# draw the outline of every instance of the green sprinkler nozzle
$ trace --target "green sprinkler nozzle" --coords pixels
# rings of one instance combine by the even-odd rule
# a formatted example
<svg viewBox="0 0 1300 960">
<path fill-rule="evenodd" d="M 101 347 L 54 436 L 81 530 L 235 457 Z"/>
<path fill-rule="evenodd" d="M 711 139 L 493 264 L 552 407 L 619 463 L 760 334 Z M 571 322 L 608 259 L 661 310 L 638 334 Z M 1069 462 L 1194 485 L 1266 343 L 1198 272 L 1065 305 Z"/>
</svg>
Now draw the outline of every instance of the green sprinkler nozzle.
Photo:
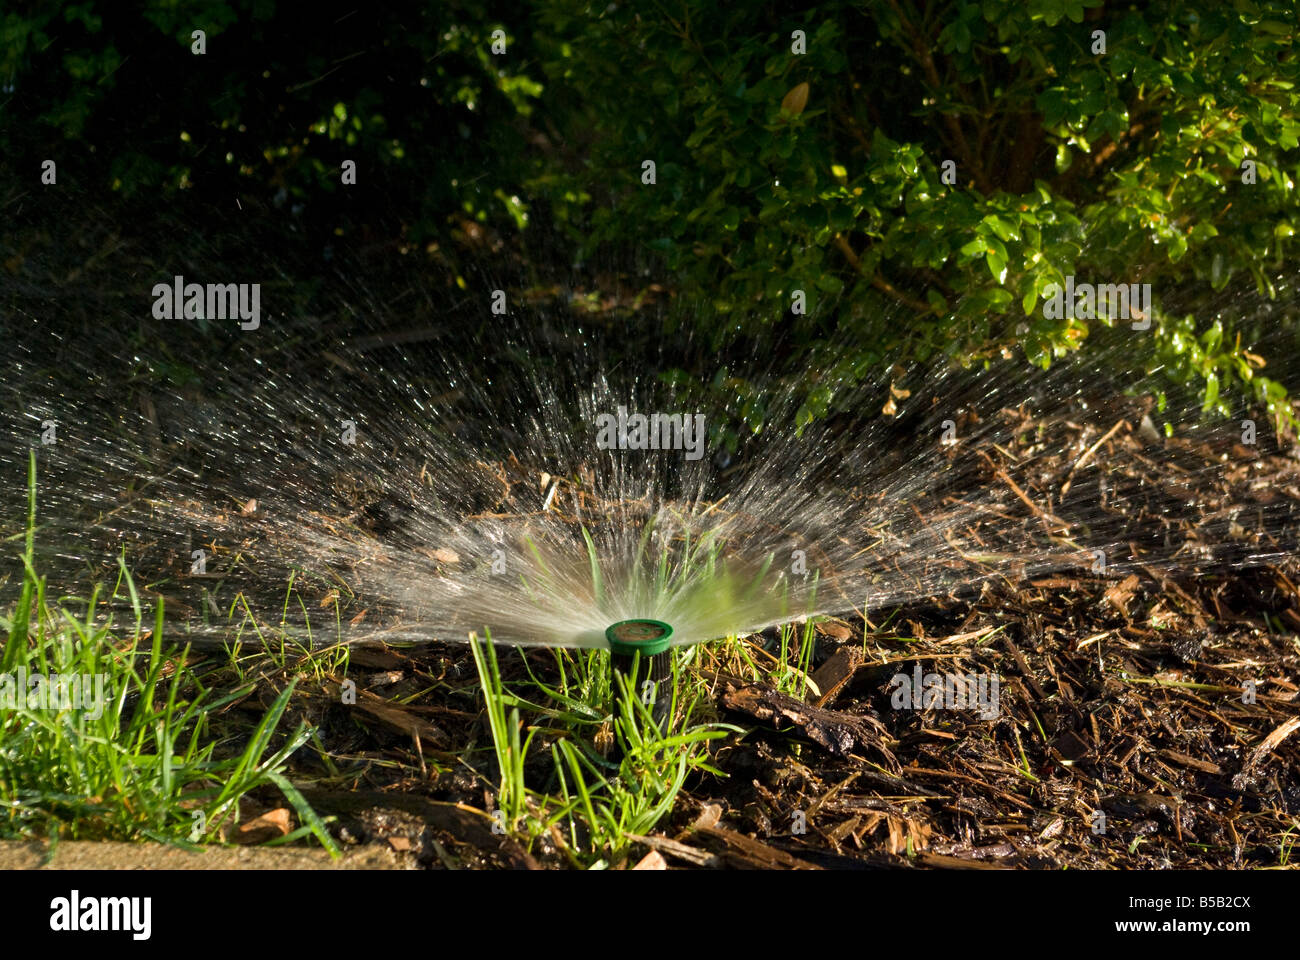
<svg viewBox="0 0 1300 960">
<path fill-rule="evenodd" d="M 671 644 L 673 629 L 670 625 L 661 621 L 646 619 L 619 621 L 606 629 L 605 635 L 612 653 L 629 656 L 639 653 L 644 657 L 649 657 L 667 650 Z"/>
<path fill-rule="evenodd" d="M 608 627 L 605 633 L 611 653 L 613 669 L 627 678 L 644 702 L 652 703 L 652 716 L 661 726 L 668 713 L 672 697 L 665 693 L 667 683 L 672 679 L 672 658 L 668 652 L 674 630 L 668 623 L 649 619 L 637 619 L 617 622 Z M 640 654 L 641 667 L 637 668 L 637 654 Z"/>
</svg>

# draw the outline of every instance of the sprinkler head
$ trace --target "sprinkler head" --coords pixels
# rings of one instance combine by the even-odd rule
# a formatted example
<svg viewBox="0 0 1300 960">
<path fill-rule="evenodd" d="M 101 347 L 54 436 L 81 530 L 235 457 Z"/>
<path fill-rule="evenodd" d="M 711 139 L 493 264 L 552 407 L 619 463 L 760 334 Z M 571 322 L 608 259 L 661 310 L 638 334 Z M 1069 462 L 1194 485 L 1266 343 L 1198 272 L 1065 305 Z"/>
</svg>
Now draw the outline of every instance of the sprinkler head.
<svg viewBox="0 0 1300 960">
<path fill-rule="evenodd" d="M 661 621 L 646 619 L 619 621 L 606 629 L 605 634 L 611 651 L 615 654 L 629 656 L 639 653 L 645 658 L 661 653 L 669 648 L 674 629 L 668 624 Z"/>
<path fill-rule="evenodd" d="M 672 677 L 672 656 L 668 653 L 674 629 L 662 621 L 647 619 L 618 621 L 607 628 L 605 634 L 611 653 L 611 661 L 614 671 L 623 675 L 640 694 L 643 702 L 652 702 L 652 717 L 662 727 L 671 705 L 672 695 L 660 693 Z M 637 654 L 640 654 L 641 668 L 636 670 Z"/>
</svg>

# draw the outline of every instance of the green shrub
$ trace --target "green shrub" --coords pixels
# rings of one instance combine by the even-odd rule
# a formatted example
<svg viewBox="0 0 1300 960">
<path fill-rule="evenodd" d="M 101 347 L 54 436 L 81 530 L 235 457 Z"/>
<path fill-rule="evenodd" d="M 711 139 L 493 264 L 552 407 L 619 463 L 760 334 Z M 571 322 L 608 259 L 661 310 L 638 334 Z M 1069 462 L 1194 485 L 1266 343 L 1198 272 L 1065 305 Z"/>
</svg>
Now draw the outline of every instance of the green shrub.
<svg viewBox="0 0 1300 960">
<path fill-rule="evenodd" d="M 413 5 L 399 14 L 328 3 L 309 6 L 272 0 L 150 0 L 137 4 L 82 0 L 0 12 L 0 83 L 7 84 L 0 154 L 17 168 L 14 177 L 36 181 L 43 158 L 59 162 L 59 183 L 92 197 L 145 198 L 160 220 L 172 205 L 185 201 L 225 216 L 239 196 L 290 210 L 303 203 L 309 227 L 325 237 L 383 230 L 414 247 L 446 241 L 468 221 L 514 229 L 526 223 L 527 209 L 518 195 L 526 168 L 524 124 L 542 87 L 527 74 L 531 56 L 511 16 L 514 4 L 479 0 Z M 341 162 L 356 161 L 356 186 L 350 196 L 341 187 Z M 491 45 L 496 29 L 502 31 L 507 53 L 495 56 Z M 207 50 L 196 56 L 192 34 L 202 29 Z"/>
<path fill-rule="evenodd" d="M 587 250 L 640 244 L 657 252 L 683 288 L 712 291 L 701 319 L 719 344 L 748 331 L 784 323 L 807 348 L 837 329 L 859 345 L 816 379 L 823 394 L 842 378 L 857 379 L 889 354 L 924 363 L 942 355 L 969 361 L 1011 348 L 1044 368 L 1110 326 L 1133 362 L 1196 386 L 1207 410 L 1229 413 L 1228 385 L 1285 417 L 1284 390 L 1257 372 L 1243 346 L 1264 334 L 1239 313 L 1209 317 L 1217 291 L 1271 297 L 1297 220 L 1295 183 L 1300 174 L 1295 2 L 1156 2 L 1103 7 L 1100 0 L 987 0 L 915 4 L 884 0 L 767 6 L 711 1 L 644 5 L 552 0 L 540 4 L 551 89 L 564 85 L 576 92 L 569 128 L 589 128 L 589 163 L 563 182 L 567 195 L 589 192 L 593 200 L 571 226 Z M 1049 286 L 1069 276 L 1091 283 L 1150 282 L 1155 304 L 1150 331 L 1130 333 L 1129 320 L 1048 319 L 1041 308 Z M 1205 307 L 1186 315 L 1165 313 L 1171 294 Z M 795 290 L 806 292 L 807 315 L 789 314 Z M 641 179 L 645 160 L 657 164 L 653 186 Z M 1244 160 L 1255 162 L 1255 183 L 1243 183 Z M 807 53 L 792 52 L 797 31 L 804 32 Z M 1095 30 L 1105 32 L 1105 53 L 1094 53 Z"/>
</svg>

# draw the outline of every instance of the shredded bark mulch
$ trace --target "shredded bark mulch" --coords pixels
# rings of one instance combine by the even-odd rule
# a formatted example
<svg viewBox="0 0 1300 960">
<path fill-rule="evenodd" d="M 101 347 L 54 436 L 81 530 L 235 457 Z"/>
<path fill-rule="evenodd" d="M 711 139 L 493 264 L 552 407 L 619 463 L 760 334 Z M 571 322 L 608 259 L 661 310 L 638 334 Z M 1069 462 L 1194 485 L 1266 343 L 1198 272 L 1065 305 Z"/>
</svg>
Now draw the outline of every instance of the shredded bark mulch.
<svg viewBox="0 0 1300 960">
<path fill-rule="evenodd" d="M 1026 529 L 1048 539 L 1090 524 L 1095 540 L 1120 532 L 1126 545 L 1100 570 L 1081 562 L 1045 573 L 988 569 L 972 554 L 969 577 L 950 578 L 961 590 L 818 625 L 812 688 L 802 699 L 703 661 L 718 718 L 747 729 L 716 744 L 711 761 L 728 777 L 694 776 L 654 835 L 639 837 L 625 863 L 683 868 L 1249 868 L 1287 864 L 1300 828 L 1300 589 L 1293 530 L 1300 468 L 1291 457 L 1243 446 L 1226 433 L 1193 441 L 1164 440 L 1141 428 L 1139 410 L 1111 424 L 1024 420 L 1025 447 L 978 443 L 950 454 L 979 488 L 935 493 L 917 509 L 936 522 L 963 497 L 979 496 L 985 520 L 964 526 L 959 541 L 989 552 L 1023 542 Z M 463 811 L 486 808 L 494 775 L 480 701 L 427 692 L 441 686 L 472 690 L 475 670 L 464 648 L 442 645 L 417 651 L 356 649 L 352 671 L 382 680 L 366 712 L 370 728 L 341 722 L 332 746 L 372 760 L 356 781 L 367 793 L 318 790 L 310 797 L 324 813 L 339 813 L 346 837 L 356 842 L 401 836 L 411 856 L 426 866 L 563 866 L 566 860 L 545 840 L 528 853 Z M 997 678 L 997 709 L 896 704 L 901 683 L 929 673 L 975 690 Z M 480 747 L 481 772 L 456 762 L 440 774 L 425 768 L 426 756 L 461 757 L 469 746 Z M 525 677 L 516 657 L 502 655 L 507 684 Z M 546 670 L 545 652 L 532 652 L 533 670 Z"/>
</svg>

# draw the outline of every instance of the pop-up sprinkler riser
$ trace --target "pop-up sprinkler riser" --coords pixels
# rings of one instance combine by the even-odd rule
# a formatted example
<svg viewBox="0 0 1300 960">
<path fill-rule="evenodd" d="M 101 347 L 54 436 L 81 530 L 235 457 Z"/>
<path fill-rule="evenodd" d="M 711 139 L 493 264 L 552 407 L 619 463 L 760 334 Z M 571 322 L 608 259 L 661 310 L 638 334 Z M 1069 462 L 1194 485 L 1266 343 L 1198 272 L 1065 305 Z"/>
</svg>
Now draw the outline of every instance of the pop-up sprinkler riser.
<svg viewBox="0 0 1300 960">
<path fill-rule="evenodd" d="M 616 622 L 606 629 L 605 634 L 611 653 L 613 672 L 621 673 L 635 684 L 653 683 L 654 714 L 657 720 L 661 719 L 671 698 L 659 696 L 664 684 L 672 675 L 670 650 L 673 632 L 672 626 L 662 621 L 647 619 L 636 619 Z M 641 695 L 641 686 L 634 686 L 637 695 Z M 638 655 L 643 666 L 637 669 Z"/>
</svg>

